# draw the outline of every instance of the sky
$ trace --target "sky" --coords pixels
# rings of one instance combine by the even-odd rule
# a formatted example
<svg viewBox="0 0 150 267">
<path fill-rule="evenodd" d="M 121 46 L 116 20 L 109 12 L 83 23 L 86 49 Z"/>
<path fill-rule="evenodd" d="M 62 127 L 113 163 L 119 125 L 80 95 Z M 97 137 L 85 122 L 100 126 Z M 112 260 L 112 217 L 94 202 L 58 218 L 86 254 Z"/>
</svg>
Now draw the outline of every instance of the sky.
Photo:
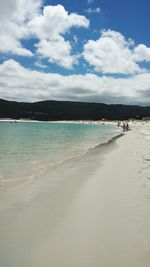
<svg viewBox="0 0 150 267">
<path fill-rule="evenodd" d="M 150 0 L 76 0 L 77 1 L 63 0 L 0 0 L 0 98 L 9 100 L 31 102 L 47 100 L 60 100 L 90 102 L 97 102 L 111 104 L 119 104 L 150 105 L 150 33 L 149 29 L 150 21 Z"/>
</svg>

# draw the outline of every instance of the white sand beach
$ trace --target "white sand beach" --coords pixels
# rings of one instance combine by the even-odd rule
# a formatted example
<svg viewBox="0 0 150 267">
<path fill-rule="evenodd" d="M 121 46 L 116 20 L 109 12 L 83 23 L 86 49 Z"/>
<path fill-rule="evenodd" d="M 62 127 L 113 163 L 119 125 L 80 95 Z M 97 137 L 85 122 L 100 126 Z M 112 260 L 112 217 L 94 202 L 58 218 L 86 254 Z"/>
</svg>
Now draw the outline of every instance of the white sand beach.
<svg viewBox="0 0 150 267">
<path fill-rule="evenodd" d="M 41 181 L 37 181 L 20 188 L 18 192 L 12 192 L 1 199 L 0 206 L 0 266 L 19 267 L 121 267 L 150 267 L 150 149 L 150 123 L 145 123 L 139 122 L 135 124 L 130 123 L 131 131 L 127 132 L 121 137 L 112 142 L 108 145 L 91 151 L 86 156 L 79 160 L 75 159 L 68 163 L 67 174 L 64 165 L 58 170 L 56 169 L 52 171 L 53 183 L 46 177 Z"/>
</svg>

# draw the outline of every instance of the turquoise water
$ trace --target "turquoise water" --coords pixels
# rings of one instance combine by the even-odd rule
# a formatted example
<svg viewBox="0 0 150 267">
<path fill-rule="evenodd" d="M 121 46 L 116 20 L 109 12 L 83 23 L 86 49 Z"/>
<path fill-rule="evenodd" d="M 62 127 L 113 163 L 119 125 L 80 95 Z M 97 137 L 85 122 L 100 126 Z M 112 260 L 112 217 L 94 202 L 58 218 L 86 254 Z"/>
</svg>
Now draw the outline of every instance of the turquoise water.
<svg viewBox="0 0 150 267">
<path fill-rule="evenodd" d="M 49 123 L 35 122 L 15 123 L 1 122 L 0 125 L 0 193 L 11 187 L 26 182 L 30 178 L 38 176 L 47 171 L 53 166 L 58 165 L 64 161 L 68 160 L 73 157 L 77 157 L 88 151 L 89 149 L 107 141 L 113 136 L 117 134 L 117 127 L 105 125 L 89 124 Z"/>
</svg>

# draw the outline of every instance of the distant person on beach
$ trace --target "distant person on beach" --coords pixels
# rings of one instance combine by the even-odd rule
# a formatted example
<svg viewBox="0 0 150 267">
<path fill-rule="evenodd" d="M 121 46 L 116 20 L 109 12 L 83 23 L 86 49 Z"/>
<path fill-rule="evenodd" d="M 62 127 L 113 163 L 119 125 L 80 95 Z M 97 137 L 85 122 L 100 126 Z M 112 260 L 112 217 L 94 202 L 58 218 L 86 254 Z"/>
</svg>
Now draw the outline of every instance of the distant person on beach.
<svg viewBox="0 0 150 267">
<path fill-rule="evenodd" d="M 122 127 L 123 129 L 123 131 L 128 131 L 129 130 L 129 126 L 128 122 L 124 122 Z"/>
<path fill-rule="evenodd" d="M 126 129 L 126 124 L 124 122 L 123 124 L 122 128 L 123 126 L 123 131 L 127 130 Z"/>
<path fill-rule="evenodd" d="M 129 129 L 129 126 L 128 121 L 125 126 L 126 127 L 126 131 L 130 130 Z"/>
</svg>

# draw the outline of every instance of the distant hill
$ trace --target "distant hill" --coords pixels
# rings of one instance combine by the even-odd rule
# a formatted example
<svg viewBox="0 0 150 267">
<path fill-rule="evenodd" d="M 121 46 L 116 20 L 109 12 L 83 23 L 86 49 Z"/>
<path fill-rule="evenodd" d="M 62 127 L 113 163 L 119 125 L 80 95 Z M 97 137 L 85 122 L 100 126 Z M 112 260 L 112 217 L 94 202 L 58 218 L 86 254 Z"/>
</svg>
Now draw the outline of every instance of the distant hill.
<svg viewBox="0 0 150 267">
<path fill-rule="evenodd" d="M 70 101 L 44 101 L 32 103 L 17 102 L 13 101 L 7 101 L 0 98 L 0 118 L 9 118 L 18 119 L 22 118 L 27 119 L 40 120 L 44 121 L 45 120 L 87 120 L 99 120 L 103 119 L 116 120 L 125 120 L 131 118 L 141 119 L 144 117 L 150 117 L 150 107 L 146 107 L 127 105 L 122 105 L 118 104 L 109 105 L 101 103 L 72 102 Z"/>
</svg>

